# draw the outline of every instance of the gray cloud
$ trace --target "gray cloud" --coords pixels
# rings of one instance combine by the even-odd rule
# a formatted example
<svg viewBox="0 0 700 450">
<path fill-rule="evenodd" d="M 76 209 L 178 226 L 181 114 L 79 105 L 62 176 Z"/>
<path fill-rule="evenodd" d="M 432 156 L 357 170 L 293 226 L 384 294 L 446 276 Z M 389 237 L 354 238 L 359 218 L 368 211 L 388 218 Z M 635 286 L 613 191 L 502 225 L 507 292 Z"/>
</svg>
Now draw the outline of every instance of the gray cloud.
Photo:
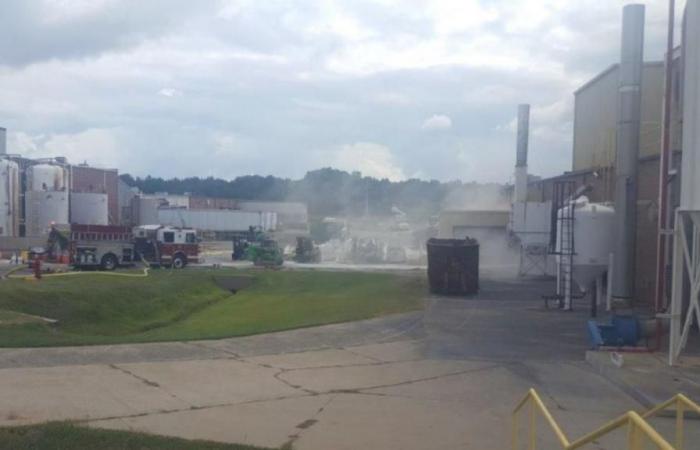
<svg viewBox="0 0 700 450">
<path fill-rule="evenodd" d="M 122 50 L 176 29 L 184 19 L 193 14 L 199 9 L 214 6 L 219 3 L 211 0 L 196 2 L 184 0 L 151 0 L 91 1 L 5 0 L 2 4 L 0 23 L 5 38 L 0 41 L 0 65 L 11 66 L 20 66 L 52 59 L 67 59 L 97 56 L 107 51 Z"/>
<path fill-rule="evenodd" d="M 517 103 L 532 102 L 531 169 L 546 176 L 570 169 L 572 92 L 578 85 L 616 61 L 621 2 L 584 1 L 575 3 L 531 0 L 460 2 L 443 0 L 315 1 L 164 1 L 70 0 L 57 10 L 46 2 L 6 1 L 0 23 L 14 39 L 0 43 L 0 121 L 10 132 L 10 151 L 39 156 L 65 154 L 72 159 L 114 166 L 135 174 L 169 176 L 210 175 L 230 178 L 251 172 L 299 178 L 307 171 L 330 164 L 401 177 L 502 181 L 510 179 L 515 136 L 512 125 Z M 665 1 L 655 0 L 648 10 L 647 58 L 661 58 Z M 419 125 L 436 113 L 450 117 L 452 126 L 437 133 L 424 132 Z"/>
</svg>

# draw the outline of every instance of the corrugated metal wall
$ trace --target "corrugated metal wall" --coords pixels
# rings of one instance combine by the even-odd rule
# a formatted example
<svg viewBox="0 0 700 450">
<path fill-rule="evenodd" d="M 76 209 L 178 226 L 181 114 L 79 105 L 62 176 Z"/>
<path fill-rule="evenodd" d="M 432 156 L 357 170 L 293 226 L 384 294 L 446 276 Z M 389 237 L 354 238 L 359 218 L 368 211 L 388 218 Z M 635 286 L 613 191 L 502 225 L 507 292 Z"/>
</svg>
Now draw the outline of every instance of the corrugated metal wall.
<svg viewBox="0 0 700 450">
<path fill-rule="evenodd" d="M 174 209 L 158 209 L 158 216 L 159 223 L 164 225 L 192 227 L 202 231 L 216 231 L 225 232 L 238 231 L 242 232 L 248 230 L 250 226 L 257 227 L 262 225 L 262 213 L 231 210 L 196 210 Z"/>
<path fill-rule="evenodd" d="M 618 66 L 616 65 L 605 71 L 575 92 L 573 171 L 602 167 L 614 166 L 617 110 Z M 659 154 L 660 148 L 663 91 L 663 63 L 646 63 L 643 70 L 642 83 L 642 107 L 640 141 L 640 158 Z"/>
</svg>

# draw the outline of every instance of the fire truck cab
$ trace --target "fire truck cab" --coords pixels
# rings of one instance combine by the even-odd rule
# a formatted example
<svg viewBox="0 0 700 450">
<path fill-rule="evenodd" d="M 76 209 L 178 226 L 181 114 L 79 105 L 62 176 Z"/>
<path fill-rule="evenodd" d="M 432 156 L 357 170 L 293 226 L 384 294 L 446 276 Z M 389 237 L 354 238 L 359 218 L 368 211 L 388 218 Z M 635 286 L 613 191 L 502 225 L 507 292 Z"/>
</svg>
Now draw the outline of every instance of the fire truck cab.
<svg viewBox="0 0 700 450">
<path fill-rule="evenodd" d="M 183 268 L 189 263 L 199 262 L 199 247 L 196 230 L 189 228 L 182 228 L 158 225 L 144 225 L 133 228 L 133 234 L 136 254 L 141 256 L 144 260 L 158 264 L 166 265 L 175 268 Z"/>
</svg>

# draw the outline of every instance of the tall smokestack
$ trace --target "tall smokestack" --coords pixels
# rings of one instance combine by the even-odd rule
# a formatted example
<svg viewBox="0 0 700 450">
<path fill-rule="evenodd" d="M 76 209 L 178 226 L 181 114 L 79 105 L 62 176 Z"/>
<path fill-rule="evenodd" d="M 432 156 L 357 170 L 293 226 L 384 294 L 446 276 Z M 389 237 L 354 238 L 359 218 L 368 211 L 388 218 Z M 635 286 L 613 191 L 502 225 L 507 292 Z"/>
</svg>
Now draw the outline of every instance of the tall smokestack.
<svg viewBox="0 0 700 450">
<path fill-rule="evenodd" d="M 615 207 L 616 213 L 614 259 L 612 293 L 613 297 L 623 300 L 629 300 L 634 296 L 637 213 L 637 170 L 639 151 L 641 107 L 641 85 L 643 62 L 643 51 L 645 6 L 637 4 L 624 6 L 623 13 L 621 48 L 621 56 L 619 72 L 615 176 Z"/>
<path fill-rule="evenodd" d="M 527 160 L 529 133 L 529 124 L 530 104 L 519 104 L 518 109 L 517 138 L 516 145 L 515 185 L 514 188 L 514 202 L 527 202 L 527 180 L 528 176 L 527 169 Z"/>
<path fill-rule="evenodd" d="M 0 155 L 3 155 L 7 153 L 6 144 L 6 129 L 2 127 L 0 127 Z"/>
</svg>

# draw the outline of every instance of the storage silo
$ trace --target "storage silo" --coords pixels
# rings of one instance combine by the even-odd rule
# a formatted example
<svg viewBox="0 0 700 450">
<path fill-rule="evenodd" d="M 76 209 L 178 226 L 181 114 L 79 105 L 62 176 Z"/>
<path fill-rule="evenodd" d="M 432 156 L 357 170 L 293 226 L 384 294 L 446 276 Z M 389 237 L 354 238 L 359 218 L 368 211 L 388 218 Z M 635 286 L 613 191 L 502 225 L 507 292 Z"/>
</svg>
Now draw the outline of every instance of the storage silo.
<svg viewBox="0 0 700 450">
<path fill-rule="evenodd" d="M 48 164 L 39 164 L 27 168 L 27 189 L 25 193 L 25 223 L 27 236 L 41 236 L 47 234 L 51 224 L 69 224 L 69 197 L 67 189 L 66 172 L 60 165 Z"/>
<path fill-rule="evenodd" d="M 0 159 L 0 236 L 6 236 L 11 237 L 19 235 L 20 196 L 19 173 L 19 167 L 17 163 L 8 159 Z"/>
<path fill-rule="evenodd" d="M 40 236 L 48 234 L 51 224 L 69 224 L 69 210 L 68 193 L 65 191 L 27 191 L 25 194 L 25 210 L 26 232 L 27 236 Z"/>
<path fill-rule="evenodd" d="M 89 225 L 108 225 L 108 195 L 104 193 L 92 193 L 72 192 L 70 195 L 70 223 Z"/>
<path fill-rule="evenodd" d="M 607 271 L 610 256 L 614 243 L 615 210 L 606 204 L 589 203 L 587 197 L 582 197 L 569 205 L 558 210 L 558 217 L 560 222 L 569 217 L 573 217 L 573 251 L 572 260 L 573 270 L 572 276 L 581 289 L 587 289 L 600 276 Z M 566 227 L 558 227 L 556 245 L 559 253 L 566 253 L 562 243 L 571 238 L 562 234 L 569 232 Z M 559 262 L 564 264 L 567 258 L 558 257 Z M 574 208 L 573 216 L 568 209 L 573 206 Z"/>
<path fill-rule="evenodd" d="M 50 164 L 38 164 L 30 167 L 27 170 L 27 191 L 62 191 L 66 189 L 65 171 L 62 166 Z"/>
</svg>

